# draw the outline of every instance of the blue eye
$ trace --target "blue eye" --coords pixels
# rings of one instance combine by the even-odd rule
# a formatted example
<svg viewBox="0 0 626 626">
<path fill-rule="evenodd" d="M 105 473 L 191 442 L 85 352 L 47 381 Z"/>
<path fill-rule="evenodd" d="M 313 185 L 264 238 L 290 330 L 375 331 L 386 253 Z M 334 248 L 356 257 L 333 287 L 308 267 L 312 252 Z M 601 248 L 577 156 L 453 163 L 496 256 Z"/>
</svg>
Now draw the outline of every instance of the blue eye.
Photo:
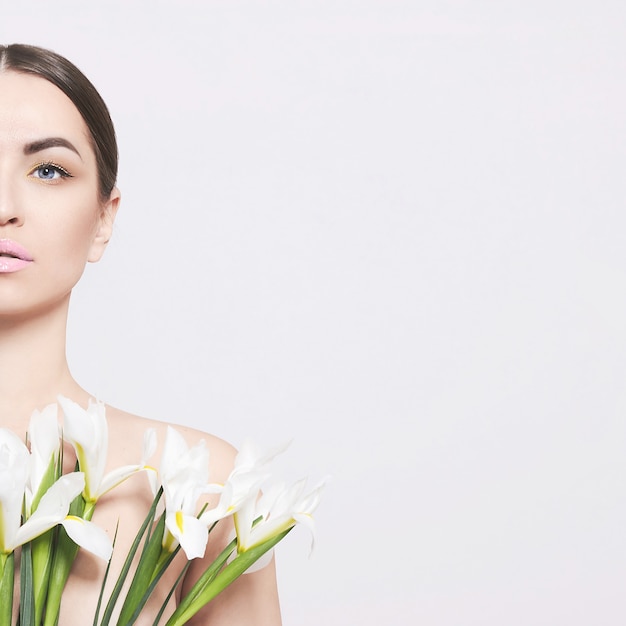
<svg viewBox="0 0 626 626">
<path fill-rule="evenodd" d="M 40 180 L 49 181 L 57 180 L 63 178 L 71 177 L 71 174 L 61 167 L 52 163 L 42 163 L 34 168 L 31 172 L 30 175 Z"/>
</svg>

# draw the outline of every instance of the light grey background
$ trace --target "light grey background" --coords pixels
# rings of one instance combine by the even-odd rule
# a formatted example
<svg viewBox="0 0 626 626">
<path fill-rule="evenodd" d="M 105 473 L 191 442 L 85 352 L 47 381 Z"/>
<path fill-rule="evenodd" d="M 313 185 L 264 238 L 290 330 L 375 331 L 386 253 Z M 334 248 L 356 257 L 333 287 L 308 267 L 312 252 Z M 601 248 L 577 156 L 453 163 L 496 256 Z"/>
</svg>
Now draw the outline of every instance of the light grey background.
<svg viewBox="0 0 626 626">
<path fill-rule="evenodd" d="M 301 528 L 279 548 L 279 570 L 285 625 L 337 624 L 520 625 L 623 624 L 626 559 L 626 403 L 625 188 L 626 10 L 620 1 L 274 1 L 262 2 L 56 2 L 2 3 L 0 39 L 47 45 L 75 61 L 95 83 L 110 106 L 120 139 L 123 203 L 112 245 L 103 262 L 90 268 L 74 297 L 69 352 L 75 375 L 92 393 L 128 411 L 211 431 L 239 446 L 248 435 L 264 443 L 295 439 L 277 468 L 288 479 L 334 475 L 318 514 L 318 549 L 307 561 L 308 538 Z"/>
</svg>

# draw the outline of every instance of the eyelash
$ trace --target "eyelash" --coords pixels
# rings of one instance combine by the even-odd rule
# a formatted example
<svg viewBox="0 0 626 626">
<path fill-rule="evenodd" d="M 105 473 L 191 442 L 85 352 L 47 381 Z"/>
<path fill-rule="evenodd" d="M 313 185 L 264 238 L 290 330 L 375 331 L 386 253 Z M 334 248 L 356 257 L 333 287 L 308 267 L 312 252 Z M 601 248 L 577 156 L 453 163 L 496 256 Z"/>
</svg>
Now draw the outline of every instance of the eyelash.
<svg viewBox="0 0 626 626">
<path fill-rule="evenodd" d="M 61 178 L 69 178 L 73 177 L 65 168 L 53 162 L 49 161 L 44 161 L 34 166 L 30 171 L 29 175 L 33 175 L 36 171 L 47 168 L 55 171 L 59 173 Z M 47 179 L 39 178 L 41 180 L 45 180 Z"/>
</svg>

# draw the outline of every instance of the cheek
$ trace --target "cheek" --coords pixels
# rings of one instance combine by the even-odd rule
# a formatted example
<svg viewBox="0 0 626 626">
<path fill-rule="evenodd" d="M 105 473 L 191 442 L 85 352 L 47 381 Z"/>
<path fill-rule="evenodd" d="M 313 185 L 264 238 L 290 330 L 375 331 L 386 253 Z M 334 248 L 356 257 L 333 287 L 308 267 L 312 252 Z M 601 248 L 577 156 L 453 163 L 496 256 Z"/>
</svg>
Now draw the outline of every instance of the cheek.
<svg viewBox="0 0 626 626">
<path fill-rule="evenodd" d="M 62 217 L 60 216 L 48 223 L 46 238 L 47 242 L 45 254 L 49 262 L 49 267 L 53 268 L 57 279 L 64 282 L 75 283 L 83 273 L 98 226 L 98 207 L 84 206 L 71 211 L 65 211 Z"/>
<path fill-rule="evenodd" d="M 39 266 L 49 280 L 59 287 L 66 288 L 76 282 L 84 270 L 100 221 L 101 207 L 97 192 L 97 186 L 91 176 L 73 178 L 67 185 L 47 186 L 27 180 L 23 198 L 25 210 L 24 228 L 33 247 L 32 252 Z"/>
<path fill-rule="evenodd" d="M 66 213 L 63 218 L 58 219 L 55 226 L 50 225 L 50 232 L 55 233 L 58 238 L 58 243 L 63 246 L 63 253 L 73 256 L 79 254 L 83 251 L 88 249 L 96 231 L 97 223 L 97 213 L 90 207 L 85 207 L 84 210 L 78 210 Z"/>
</svg>

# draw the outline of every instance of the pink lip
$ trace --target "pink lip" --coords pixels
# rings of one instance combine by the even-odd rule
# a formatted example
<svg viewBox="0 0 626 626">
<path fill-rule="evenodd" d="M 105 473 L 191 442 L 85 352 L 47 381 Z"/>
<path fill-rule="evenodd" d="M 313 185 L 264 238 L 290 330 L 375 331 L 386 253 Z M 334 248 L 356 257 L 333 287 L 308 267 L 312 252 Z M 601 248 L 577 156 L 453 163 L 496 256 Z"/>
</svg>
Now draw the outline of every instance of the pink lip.
<svg viewBox="0 0 626 626">
<path fill-rule="evenodd" d="M 28 266 L 33 260 L 27 250 L 15 242 L 9 239 L 0 239 L 0 273 L 9 273 L 18 271 Z M 9 256 L 1 256 L 3 255 L 11 255 Z"/>
</svg>

